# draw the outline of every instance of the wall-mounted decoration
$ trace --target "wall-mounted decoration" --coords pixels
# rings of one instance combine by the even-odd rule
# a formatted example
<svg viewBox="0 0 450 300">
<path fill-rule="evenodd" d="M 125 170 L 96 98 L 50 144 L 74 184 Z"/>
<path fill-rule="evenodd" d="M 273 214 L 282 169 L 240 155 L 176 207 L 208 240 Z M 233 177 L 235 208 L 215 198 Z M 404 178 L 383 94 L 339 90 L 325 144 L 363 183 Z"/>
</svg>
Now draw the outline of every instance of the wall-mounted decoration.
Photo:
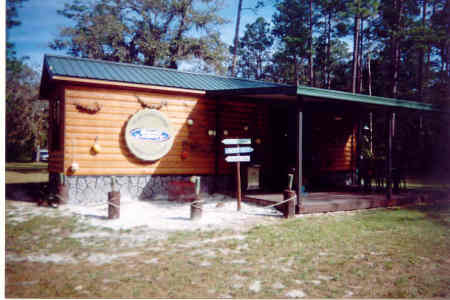
<svg viewBox="0 0 450 300">
<path fill-rule="evenodd" d="M 74 161 L 71 165 L 71 167 L 70 167 L 72 172 L 75 172 L 79 170 L 79 164 L 75 162 Z"/>
<path fill-rule="evenodd" d="M 163 113 L 153 109 L 145 109 L 138 112 L 131 117 L 126 126 L 125 133 L 125 137 L 126 143 L 130 151 L 138 158 L 145 161 L 154 161 L 159 159 L 166 155 L 170 150 L 173 144 L 174 139 L 169 120 Z"/>
<path fill-rule="evenodd" d="M 100 111 L 102 107 L 101 106 L 98 102 L 88 103 L 82 103 L 78 101 L 77 101 L 73 103 L 77 109 L 82 112 L 91 113 L 89 114 L 94 114 Z"/>
<path fill-rule="evenodd" d="M 98 135 L 95 139 L 94 145 L 92 147 L 92 151 L 96 154 L 100 153 L 101 151 L 101 147 L 99 143 L 98 142 Z"/>
<path fill-rule="evenodd" d="M 158 110 L 159 110 L 168 105 L 167 100 L 162 100 L 161 99 L 160 104 L 151 104 L 144 101 L 146 100 L 141 99 L 139 96 L 135 95 L 136 98 L 143 108 Z"/>
</svg>

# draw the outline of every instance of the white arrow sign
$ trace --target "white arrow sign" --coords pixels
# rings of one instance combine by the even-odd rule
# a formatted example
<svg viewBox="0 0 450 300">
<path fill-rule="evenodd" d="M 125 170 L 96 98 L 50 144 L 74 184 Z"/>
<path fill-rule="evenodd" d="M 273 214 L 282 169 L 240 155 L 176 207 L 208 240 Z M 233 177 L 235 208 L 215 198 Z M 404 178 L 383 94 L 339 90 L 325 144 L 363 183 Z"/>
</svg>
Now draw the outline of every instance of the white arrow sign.
<svg viewBox="0 0 450 300">
<path fill-rule="evenodd" d="M 234 148 L 225 148 L 225 154 L 231 154 L 244 153 L 248 153 L 253 152 L 254 149 L 251 147 L 236 147 Z"/>
<path fill-rule="evenodd" d="M 232 145 L 239 144 L 250 145 L 251 143 L 251 139 L 225 139 L 221 141 L 223 142 L 222 143 L 226 145 Z"/>
<path fill-rule="evenodd" d="M 250 162 L 250 156 L 228 156 L 224 159 L 228 162 Z"/>
</svg>

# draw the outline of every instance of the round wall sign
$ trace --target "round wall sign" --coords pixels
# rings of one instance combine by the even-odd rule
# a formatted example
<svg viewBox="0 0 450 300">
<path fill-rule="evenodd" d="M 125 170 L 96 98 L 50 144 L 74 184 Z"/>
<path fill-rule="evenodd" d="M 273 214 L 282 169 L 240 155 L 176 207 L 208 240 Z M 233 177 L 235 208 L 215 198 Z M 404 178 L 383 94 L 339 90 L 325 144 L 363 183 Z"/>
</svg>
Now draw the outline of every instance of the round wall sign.
<svg viewBox="0 0 450 300">
<path fill-rule="evenodd" d="M 154 161 L 160 159 L 169 152 L 173 144 L 174 139 L 170 124 L 168 119 L 165 115 L 158 111 L 153 109 L 144 109 L 132 116 L 128 122 L 125 131 L 125 138 L 127 146 L 131 152 L 138 158 L 145 161 Z"/>
</svg>

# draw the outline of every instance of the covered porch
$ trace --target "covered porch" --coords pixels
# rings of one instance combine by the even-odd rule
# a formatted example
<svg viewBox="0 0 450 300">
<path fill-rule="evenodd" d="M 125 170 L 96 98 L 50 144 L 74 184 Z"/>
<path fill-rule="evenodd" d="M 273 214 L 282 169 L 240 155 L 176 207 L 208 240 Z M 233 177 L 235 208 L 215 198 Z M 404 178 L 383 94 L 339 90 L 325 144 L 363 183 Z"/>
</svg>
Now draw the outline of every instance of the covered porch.
<svg viewBox="0 0 450 300">
<path fill-rule="evenodd" d="M 296 200 L 296 214 L 362 209 L 406 204 L 417 200 L 417 195 L 404 188 L 400 194 L 402 179 L 406 176 L 402 167 L 405 163 L 401 156 L 396 155 L 395 143 L 398 120 L 408 118 L 412 119 L 419 124 L 428 116 L 442 115 L 443 110 L 431 104 L 314 88 L 299 86 L 295 87 L 256 89 L 248 89 L 229 91 L 215 91 L 211 94 L 219 101 L 223 99 L 256 103 L 270 107 L 267 120 L 271 125 L 265 137 L 266 142 L 264 153 L 258 155 L 260 159 L 256 163 L 260 169 L 259 180 L 261 184 L 258 190 L 244 191 L 244 200 L 263 205 L 270 205 L 283 200 L 282 190 L 288 187 L 288 174 L 292 174 L 294 179 L 292 188 L 298 196 Z M 361 139 L 367 123 L 363 120 L 369 116 L 377 116 L 377 122 L 382 124 L 382 140 L 369 141 L 377 145 L 383 144 L 382 154 L 374 158 L 362 158 Z"/>
</svg>

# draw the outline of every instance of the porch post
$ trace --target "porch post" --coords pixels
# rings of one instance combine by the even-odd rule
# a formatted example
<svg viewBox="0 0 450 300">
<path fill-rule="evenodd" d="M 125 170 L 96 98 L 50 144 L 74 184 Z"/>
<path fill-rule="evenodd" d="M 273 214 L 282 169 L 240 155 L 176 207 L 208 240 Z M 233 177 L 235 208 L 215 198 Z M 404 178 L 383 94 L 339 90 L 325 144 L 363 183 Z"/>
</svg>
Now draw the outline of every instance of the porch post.
<svg viewBox="0 0 450 300">
<path fill-rule="evenodd" d="M 387 131 L 386 156 L 386 185 L 387 183 L 386 192 L 386 197 L 388 201 L 390 201 L 392 197 L 392 144 L 394 124 L 393 124 L 395 116 L 395 112 L 389 111 L 386 117 L 387 125 Z"/>
<path fill-rule="evenodd" d="M 303 209 L 302 188 L 302 173 L 303 169 L 302 165 L 303 157 L 303 145 L 302 147 L 303 141 L 303 99 L 302 95 L 297 97 L 296 114 L 296 134 L 297 138 L 296 149 L 296 168 L 297 176 L 295 176 L 297 179 L 297 189 L 296 191 L 297 195 L 297 199 L 295 211 L 298 215 Z"/>
</svg>

